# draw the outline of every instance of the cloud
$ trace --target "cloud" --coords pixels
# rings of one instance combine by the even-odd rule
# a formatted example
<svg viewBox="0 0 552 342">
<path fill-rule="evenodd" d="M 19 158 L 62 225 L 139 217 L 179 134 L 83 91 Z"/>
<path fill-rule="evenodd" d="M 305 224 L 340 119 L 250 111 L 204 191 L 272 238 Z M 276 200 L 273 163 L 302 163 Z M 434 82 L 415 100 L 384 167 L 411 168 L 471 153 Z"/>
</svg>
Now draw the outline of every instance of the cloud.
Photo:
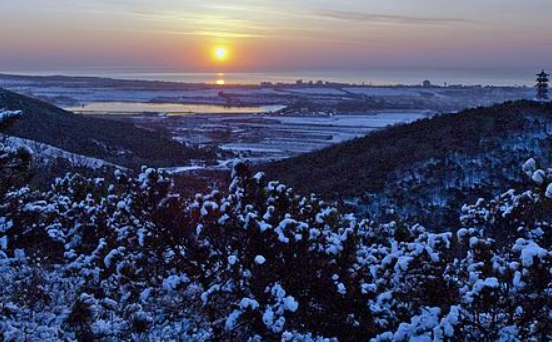
<svg viewBox="0 0 552 342">
<path fill-rule="evenodd" d="M 265 36 L 258 34 L 247 33 L 235 32 L 217 31 L 199 30 L 186 32 L 182 31 L 157 31 L 157 33 L 179 35 L 184 35 L 201 36 L 217 38 L 262 38 Z"/>
<path fill-rule="evenodd" d="M 376 14 L 353 12 L 331 10 L 327 11 L 316 12 L 315 15 L 321 18 L 326 19 L 348 21 L 362 22 L 378 24 L 390 24 L 413 25 L 448 25 L 469 24 L 473 24 L 474 22 L 469 20 L 460 18 L 414 17 L 395 15 Z"/>
</svg>

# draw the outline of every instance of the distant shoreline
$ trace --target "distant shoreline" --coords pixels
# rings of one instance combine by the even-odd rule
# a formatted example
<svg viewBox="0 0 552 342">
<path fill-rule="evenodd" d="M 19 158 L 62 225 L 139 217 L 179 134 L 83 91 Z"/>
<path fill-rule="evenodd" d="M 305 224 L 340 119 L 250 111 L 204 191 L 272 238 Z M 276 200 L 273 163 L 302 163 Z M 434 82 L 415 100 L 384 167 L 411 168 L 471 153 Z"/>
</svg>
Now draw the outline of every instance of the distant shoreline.
<svg viewBox="0 0 552 342">
<path fill-rule="evenodd" d="M 531 87 L 494 86 L 450 84 L 446 87 L 434 84 L 429 81 L 419 85 L 363 85 L 320 81 L 316 82 L 298 81 L 291 83 L 269 83 L 264 80 L 262 84 L 252 85 L 220 85 L 205 83 L 189 83 L 147 80 L 137 80 L 74 76 L 50 76 L 8 75 L 0 73 L 0 87 L 48 102 L 61 107 L 79 107 L 92 103 L 109 103 L 109 107 L 116 103 L 140 103 L 141 109 L 145 106 L 157 106 L 165 104 L 192 105 L 212 105 L 237 108 L 267 106 L 275 105 L 287 107 L 286 113 L 306 113 L 365 112 L 371 110 L 400 109 L 426 109 L 447 112 L 519 99 L 533 99 L 535 90 Z"/>
<path fill-rule="evenodd" d="M 259 73 L 255 72 L 247 73 L 234 72 L 230 73 L 202 72 L 195 73 L 175 72 L 129 72 L 125 70 L 113 71 L 99 70 L 91 71 L 87 69 L 78 71 L 0 71 L 0 77 L 49 79 L 54 80 L 78 79 L 89 80 L 93 79 L 102 80 L 137 82 L 148 82 L 194 86 L 201 86 L 218 87 L 217 82 L 222 83 L 226 86 L 254 87 L 263 86 L 334 86 L 375 87 L 420 87 L 427 80 L 435 87 L 453 87 L 463 86 L 470 87 L 477 86 L 486 87 L 515 88 L 532 87 L 536 70 L 530 69 L 518 69 L 514 70 L 506 69 L 414 69 L 368 70 L 355 72 L 347 71 L 335 71 L 275 72 Z M 297 84 L 299 80 L 303 83 Z"/>
</svg>

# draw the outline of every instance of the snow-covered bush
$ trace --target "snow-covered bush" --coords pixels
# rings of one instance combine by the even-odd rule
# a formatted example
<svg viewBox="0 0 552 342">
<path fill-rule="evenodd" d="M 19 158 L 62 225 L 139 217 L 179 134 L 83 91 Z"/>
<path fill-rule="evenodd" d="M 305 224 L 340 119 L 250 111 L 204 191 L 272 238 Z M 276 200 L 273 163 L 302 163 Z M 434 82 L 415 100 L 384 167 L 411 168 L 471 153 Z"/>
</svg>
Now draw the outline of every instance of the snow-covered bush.
<svg viewBox="0 0 552 342">
<path fill-rule="evenodd" d="M 0 291 L 0 336 L 7 341 L 99 341 L 174 340 L 197 341 L 469 341 L 543 341 L 552 337 L 552 273 L 552 260 L 548 189 L 552 176 L 533 161 L 523 166 L 536 188 L 523 192 L 510 191 L 489 201 L 484 199 L 463 208 L 460 231 L 435 234 L 418 225 L 409 226 L 399 218 L 384 224 L 346 214 L 315 196 L 301 196 L 281 183 L 271 182 L 242 162 L 235 167 L 229 191 L 184 198 L 172 192 L 170 180 L 160 171 L 145 168 L 136 177 L 117 170 L 114 183 L 72 175 L 57 180 L 47 192 L 12 187 L 3 195 L 0 207 L 0 282 L 5 285 Z"/>
<path fill-rule="evenodd" d="M 23 147 L 19 148 L 12 148 L 3 144 L 3 138 L 1 138 L 1 133 L 15 123 L 15 121 L 23 115 L 21 111 L 11 111 L 0 109 L 0 196 L 5 195 L 8 190 L 14 187 L 22 187 L 29 179 L 29 174 L 31 166 L 31 153 L 28 149 Z"/>
</svg>

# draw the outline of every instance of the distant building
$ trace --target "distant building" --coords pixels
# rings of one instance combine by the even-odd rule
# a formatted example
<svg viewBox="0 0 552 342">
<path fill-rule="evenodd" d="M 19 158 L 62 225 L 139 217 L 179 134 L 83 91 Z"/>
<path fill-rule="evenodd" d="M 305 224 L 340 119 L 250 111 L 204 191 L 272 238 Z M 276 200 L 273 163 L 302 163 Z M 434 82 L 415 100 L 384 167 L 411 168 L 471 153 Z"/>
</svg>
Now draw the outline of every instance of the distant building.
<svg viewBox="0 0 552 342">
<path fill-rule="evenodd" d="M 422 85 L 424 88 L 428 88 L 432 87 L 431 81 L 429 80 L 424 80 L 422 84 Z"/>
<path fill-rule="evenodd" d="M 537 74 L 536 86 L 537 90 L 537 94 L 536 99 L 540 101 L 545 101 L 549 99 L 548 93 L 549 83 L 549 76 L 551 75 L 547 74 L 543 69 L 541 73 Z"/>
<path fill-rule="evenodd" d="M 296 85 L 303 85 L 304 81 L 301 79 L 295 81 Z"/>
</svg>

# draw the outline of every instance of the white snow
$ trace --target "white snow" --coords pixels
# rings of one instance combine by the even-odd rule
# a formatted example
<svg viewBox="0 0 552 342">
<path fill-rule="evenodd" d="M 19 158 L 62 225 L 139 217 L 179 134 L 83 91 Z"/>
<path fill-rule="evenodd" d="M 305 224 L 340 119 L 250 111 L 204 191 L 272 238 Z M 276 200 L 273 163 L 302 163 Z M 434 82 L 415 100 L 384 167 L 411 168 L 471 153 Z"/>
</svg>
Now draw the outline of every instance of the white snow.
<svg viewBox="0 0 552 342">
<path fill-rule="evenodd" d="M 50 159 L 63 159 L 75 166 L 84 167 L 91 169 L 99 169 L 107 166 L 127 170 L 124 167 L 108 162 L 104 160 L 69 152 L 59 148 L 46 144 L 27 139 L 9 136 L 0 134 L 0 138 L 4 138 L 4 144 L 9 147 L 14 148 L 25 147 L 30 149 L 33 153 L 33 157 L 44 164 L 48 164 Z"/>
<path fill-rule="evenodd" d="M 542 170 L 538 170 L 533 173 L 532 178 L 533 181 L 538 184 L 543 184 L 545 181 L 545 172 Z"/>
<path fill-rule="evenodd" d="M 232 255 L 228 257 L 228 263 L 231 265 L 235 265 L 237 263 L 238 259 L 235 255 Z"/>
<path fill-rule="evenodd" d="M 524 171 L 530 175 L 536 170 L 536 163 L 535 159 L 531 158 L 525 162 L 522 167 Z"/>
<path fill-rule="evenodd" d="M 550 184 L 549 184 L 545 192 L 545 196 L 548 198 L 552 198 L 552 183 Z"/>
<path fill-rule="evenodd" d="M 293 312 L 297 311 L 299 304 L 295 299 L 294 297 L 290 296 L 287 297 L 283 299 L 284 308 L 288 311 Z"/>
<path fill-rule="evenodd" d="M 266 261 L 266 260 L 263 256 L 259 255 L 257 256 L 256 256 L 254 260 L 256 264 L 261 265 L 265 263 Z"/>
<path fill-rule="evenodd" d="M 0 109 L 0 123 L 10 118 L 21 116 L 23 114 L 22 111 L 17 110 L 17 111 L 6 110 L 4 109 Z"/>
<path fill-rule="evenodd" d="M 172 275 L 163 280 L 163 288 L 168 291 L 172 291 L 177 289 L 180 284 L 187 283 L 189 282 L 189 278 L 184 275 Z"/>
<path fill-rule="evenodd" d="M 546 249 L 540 247 L 539 245 L 532 241 L 527 241 L 524 239 L 518 239 L 513 249 L 521 252 L 520 259 L 521 262 L 524 267 L 531 267 L 534 263 L 536 258 L 541 260 L 550 254 Z"/>
<path fill-rule="evenodd" d="M 245 310 L 247 309 L 256 310 L 258 307 L 259 309 L 259 304 L 256 300 L 248 298 L 243 298 L 240 302 L 240 307 Z"/>
</svg>

